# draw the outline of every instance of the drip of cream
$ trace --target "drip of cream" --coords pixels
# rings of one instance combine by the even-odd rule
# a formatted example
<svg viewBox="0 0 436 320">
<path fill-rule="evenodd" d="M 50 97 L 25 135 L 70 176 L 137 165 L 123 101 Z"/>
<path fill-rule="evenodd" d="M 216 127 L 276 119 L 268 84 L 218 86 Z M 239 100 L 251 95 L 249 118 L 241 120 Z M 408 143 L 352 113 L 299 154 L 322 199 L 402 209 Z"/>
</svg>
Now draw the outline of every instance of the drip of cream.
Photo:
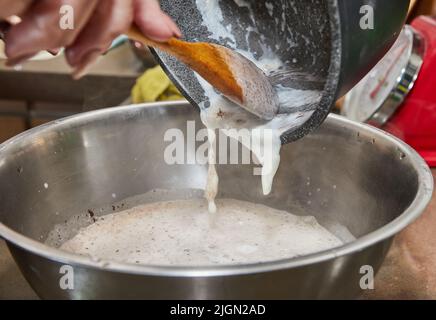
<svg viewBox="0 0 436 320">
<path fill-rule="evenodd" d="M 208 101 L 200 104 L 201 110 L 201 118 L 204 124 L 209 130 L 226 129 L 225 133 L 230 137 L 236 139 L 253 153 L 262 166 L 261 170 L 263 194 L 268 195 L 272 190 L 272 184 L 280 163 L 281 135 L 300 126 L 309 119 L 314 110 L 289 112 L 290 109 L 318 103 L 321 98 L 321 92 L 309 90 L 300 90 L 284 86 L 279 83 L 274 86 L 277 93 L 280 106 L 287 109 L 287 113 L 279 114 L 272 120 L 268 122 L 261 120 L 230 101 L 215 91 L 213 87 L 200 76 L 196 75 L 198 80 L 204 91 Z M 272 49 L 262 42 L 259 44 L 264 54 L 257 59 L 251 52 L 238 49 L 235 37 L 231 32 L 231 25 L 225 25 L 223 16 L 218 0 L 196 0 L 197 7 L 203 18 L 203 24 L 210 33 L 209 38 L 220 41 L 227 38 L 227 45 L 253 62 L 268 76 L 281 75 L 279 79 L 286 79 L 289 70 L 283 69 L 285 65 Z M 209 159 L 210 165 L 205 195 L 209 202 L 210 211 L 215 213 L 216 209 L 214 200 L 217 193 L 219 179 L 216 173 L 215 162 L 211 163 L 211 159 L 215 157 L 213 145 L 216 138 L 215 134 L 208 137 L 211 144 L 209 150 Z M 242 0 L 235 0 L 236 4 L 248 8 L 253 25 L 249 26 L 248 32 L 258 32 L 250 3 Z M 228 129 L 236 129 L 235 135 Z"/>
<path fill-rule="evenodd" d="M 306 120 L 310 117 L 310 113 L 300 112 L 294 113 L 290 115 L 286 114 L 276 116 L 273 120 L 266 122 L 258 118 L 227 99 L 217 92 L 203 79 L 199 76 L 196 76 L 208 95 L 210 107 L 201 106 L 201 118 L 204 125 L 208 128 L 210 148 L 209 149 L 209 165 L 208 180 L 205 195 L 210 204 L 211 212 L 215 212 L 214 200 L 217 193 L 218 185 L 218 177 L 216 173 L 214 145 L 216 138 L 215 130 L 221 130 L 231 138 L 238 140 L 245 147 L 253 152 L 259 162 L 262 166 L 262 186 L 264 195 L 271 194 L 273 181 L 280 164 L 281 135 L 288 130 L 293 129 L 293 125 L 297 126 L 297 120 L 303 118 Z"/>
<path fill-rule="evenodd" d="M 210 147 L 208 153 L 208 159 L 209 165 L 207 183 L 205 191 L 205 197 L 208 202 L 209 212 L 213 214 L 217 212 L 217 208 L 215 203 L 215 199 L 218 193 L 219 179 L 216 169 L 214 145 L 215 145 L 216 137 L 214 130 L 208 130 L 208 139 Z"/>
</svg>

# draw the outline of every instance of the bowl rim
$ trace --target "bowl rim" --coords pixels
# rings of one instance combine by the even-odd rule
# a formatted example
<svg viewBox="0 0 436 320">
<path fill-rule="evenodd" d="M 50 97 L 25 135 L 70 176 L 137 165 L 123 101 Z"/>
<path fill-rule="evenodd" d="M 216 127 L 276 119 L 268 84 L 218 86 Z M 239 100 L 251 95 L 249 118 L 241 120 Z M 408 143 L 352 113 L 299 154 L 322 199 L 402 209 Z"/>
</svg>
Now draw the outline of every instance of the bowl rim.
<svg viewBox="0 0 436 320">
<path fill-rule="evenodd" d="M 326 121 L 347 128 L 352 128 L 357 131 L 370 133 L 378 138 L 394 145 L 408 157 L 417 174 L 419 183 L 416 197 L 407 209 L 398 217 L 386 225 L 351 242 L 339 247 L 299 257 L 252 264 L 208 266 L 162 266 L 130 264 L 105 260 L 96 260 L 89 257 L 67 252 L 54 248 L 23 235 L 0 222 L 0 235 L 6 242 L 33 254 L 61 264 L 121 273 L 125 273 L 148 276 L 187 277 L 202 277 L 233 276 L 274 271 L 300 267 L 323 262 L 360 251 L 394 236 L 418 218 L 424 211 L 431 199 L 433 193 L 434 181 L 431 171 L 427 164 L 416 151 L 399 139 L 374 127 L 352 121 L 337 115 L 330 115 Z M 95 121 L 111 114 L 135 113 L 148 108 L 171 108 L 191 105 L 187 102 L 179 101 L 142 104 L 103 109 L 84 113 L 51 122 L 22 133 L 0 145 L 0 161 L 4 151 L 11 147 L 57 126 L 75 125 Z"/>
</svg>

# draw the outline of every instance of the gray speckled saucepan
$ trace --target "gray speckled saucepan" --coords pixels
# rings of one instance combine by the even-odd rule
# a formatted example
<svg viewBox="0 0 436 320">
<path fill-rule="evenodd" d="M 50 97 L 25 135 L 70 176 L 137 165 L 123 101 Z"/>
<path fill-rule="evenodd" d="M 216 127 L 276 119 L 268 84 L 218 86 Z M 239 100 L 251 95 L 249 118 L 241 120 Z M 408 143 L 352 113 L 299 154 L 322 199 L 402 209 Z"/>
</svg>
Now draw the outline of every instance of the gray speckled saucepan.
<svg viewBox="0 0 436 320">
<path fill-rule="evenodd" d="M 279 58 L 282 63 L 270 77 L 272 84 L 300 90 L 320 91 L 318 97 L 312 101 L 306 101 L 302 104 L 290 103 L 281 106 L 280 113 L 299 112 L 309 113 L 296 128 L 288 131 L 282 137 L 283 143 L 294 141 L 304 136 L 320 125 L 325 119 L 337 98 L 344 94 L 369 72 L 374 65 L 379 61 L 395 41 L 405 21 L 409 0 L 386 1 L 382 0 L 371 0 L 375 25 L 374 29 L 362 29 L 360 24 L 367 1 L 359 0 L 290 0 L 161 0 L 162 8 L 177 22 L 187 41 L 204 41 L 216 43 L 248 53 L 256 59 L 260 59 L 272 53 Z M 153 50 L 159 62 L 184 95 L 194 106 L 207 105 L 208 98 L 193 72 L 184 65 L 165 53 Z M 229 34 L 217 32 L 217 28 Z"/>
</svg>

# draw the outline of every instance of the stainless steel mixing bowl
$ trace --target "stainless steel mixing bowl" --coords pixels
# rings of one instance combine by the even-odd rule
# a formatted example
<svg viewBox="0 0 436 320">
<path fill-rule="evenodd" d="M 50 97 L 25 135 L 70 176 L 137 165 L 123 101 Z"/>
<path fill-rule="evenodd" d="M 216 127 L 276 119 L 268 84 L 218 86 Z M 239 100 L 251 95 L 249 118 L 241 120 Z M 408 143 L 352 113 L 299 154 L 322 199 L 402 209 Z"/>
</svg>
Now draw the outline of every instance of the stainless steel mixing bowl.
<svg viewBox="0 0 436 320">
<path fill-rule="evenodd" d="M 56 224 L 61 225 L 73 217 L 86 217 L 90 212 L 103 215 L 122 206 L 124 199 L 143 194 L 155 188 L 204 188 L 208 168 L 198 165 L 167 165 L 164 161 L 164 150 L 169 144 L 163 140 L 166 129 L 179 128 L 185 132 L 188 120 L 195 120 L 197 129 L 202 127 L 196 110 L 186 103 L 167 103 L 116 108 L 83 114 L 34 129 L 7 142 L 0 147 L 0 234 L 6 241 L 21 271 L 40 297 L 62 299 L 75 298 L 173 298 L 178 299 L 245 298 L 353 298 L 360 294 L 361 266 L 369 265 L 378 270 L 395 235 L 419 216 L 426 206 L 432 194 L 433 180 L 427 165 L 410 147 L 376 129 L 331 115 L 321 128 L 300 141 L 285 146 L 282 152 L 282 161 L 271 196 L 262 196 L 259 177 L 252 176 L 252 165 L 220 165 L 220 196 L 257 202 L 302 215 L 313 215 L 329 229 L 335 221 L 347 227 L 359 239 L 342 247 L 294 259 L 249 265 L 188 268 L 132 265 L 94 260 L 90 258 L 66 253 L 42 243 Z M 60 285 L 62 265 L 71 266 L 74 273 L 74 290 L 63 290 Z"/>
</svg>

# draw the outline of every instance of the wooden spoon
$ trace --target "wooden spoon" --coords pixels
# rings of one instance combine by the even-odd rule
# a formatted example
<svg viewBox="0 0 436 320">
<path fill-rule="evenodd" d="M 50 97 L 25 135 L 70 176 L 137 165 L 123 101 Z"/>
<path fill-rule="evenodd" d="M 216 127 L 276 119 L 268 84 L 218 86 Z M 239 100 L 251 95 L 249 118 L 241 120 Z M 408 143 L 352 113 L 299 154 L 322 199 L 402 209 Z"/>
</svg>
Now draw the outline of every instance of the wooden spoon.
<svg viewBox="0 0 436 320">
<path fill-rule="evenodd" d="M 173 56 L 195 71 L 225 96 L 235 103 L 261 118 L 266 120 L 270 120 L 278 113 L 279 105 L 277 95 L 269 80 L 262 70 L 249 60 L 240 54 L 223 46 L 214 44 L 201 42 L 195 43 L 188 42 L 173 38 L 164 43 L 157 42 L 150 39 L 146 38 L 136 26 L 132 26 L 126 34 L 130 39 L 151 47 L 164 51 Z"/>
</svg>

